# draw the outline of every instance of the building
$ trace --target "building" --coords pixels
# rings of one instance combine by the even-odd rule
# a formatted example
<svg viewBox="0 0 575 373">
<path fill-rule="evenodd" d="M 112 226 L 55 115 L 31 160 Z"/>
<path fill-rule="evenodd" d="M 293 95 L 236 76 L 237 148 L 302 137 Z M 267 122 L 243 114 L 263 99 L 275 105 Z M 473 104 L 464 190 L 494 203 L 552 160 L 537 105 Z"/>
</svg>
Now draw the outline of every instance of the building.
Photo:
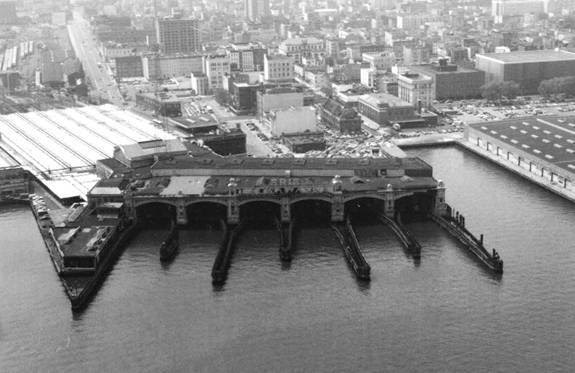
<svg viewBox="0 0 575 373">
<path fill-rule="evenodd" d="M 244 0 L 244 15 L 247 20 L 253 22 L 259 22 L 262 18 L 270 15 L 270 7 L 269 0 Z"/>
<path fill-rule="evenodd" d="M 304 93 L 293 88 L 285 87 L 278 87 L 276 88 L 270 88 L 257 91 L 257 107 L 258 115 L 262 115 L 273 110 L 283 110 L 292 107 L 298 108 L 304 106 Z"/>
<path fill-rule="evenodd" d="M 275 81 L 286 81 L 294 79 L 294 60 L 292 57 L 284 56 L 272 56 L 264 55 L 264 80 L 272 82 Z"/>
<path fill-rule="evenodd" d="M 187 149 L 181 141 L 177 139 L 165 140 L 152 140 L 123 145 L 114 146 L 113 157 L 123 165 L 130 168 L 134 168 L 150 166 L 159 159 L 167 159 L 179 155 L 187 155 Z"/>
<path fill-rule="evenodd" d="M 281 54 L 293 57 L 296 63 L 302 63 L 302 57 L 310 59 L 322 59 L 326 54 L 325 46 L 323 40 L 313 37 L 308 37 L 306 38 L 291 38 L 283 41 L 278 48 Z"/>
<path fill-rule="evenodd" d="M 518 16 L 531 13 L 535 14 L 544 13 L 546 12 L 547 2 L 546 0 L 492 0 L 492 15 L 494 18 L 495 23 L 502 23 L 504 18 L 505 17 Z"/>
<path fill-rule="evenodd" d="M 326 141 L 323 133 L 321 132 L 311 132 L 291 134 L 284 134 L 282 137 L 282 141 L 284 145 L 288 147 L 289 150 L 294 153 L 305 153 L 309 151 L 322 151 L 326 149 Z"/>
<path fill-rule="evenodd" d="M 225 128 L 221 127 L 214 132 L 194 136 L 203 143 L 203 145 L 208 147 L 215 153 L 222 156 L 225 156 L 237 154 L 246 154 L 246 135 L 240 128 Z"/>
<path fill-rule="evenodd" d="M 399 123 L 413 120 L 418 118 L 415 109 L 413 105 L 395 96 L 384 93 L 372 94 L 362 95 L 358 102 L 358 111 L 363 115 L 380 125 L 389 125 L 395 123 Z"/>
<path fill-rule="evenodd" d="M 158 94 L 150 93 L 142 93 L 136 94 L 136 104 L 144 109 L 154 111 L 155 114 L 168 117 L 178 117 L 182 115 L 181 99 L 174 95 L 164 92 L 159 92 Z"/>
<path fill-rule="evenodd" d="M 492 122 L 471 124 L 466 127 L 464 135 L 467 145 L 487 155 L 507 168 L 518 169 L 519 173 L 539 181 L 545 185 L 553 184 L 557 190 L 564 189 L 566 193 L 572 196 L 575 191 L 575 136 L 572 130 L 575 117 L 553 117 L 530 117 Z"/>
<path fill-rule="evenodd" d="M 208 78 L 210 90 L 223 89 L 224 87 L 224 76 L 231 74 L 229 59 L 224 55 L 210 55 L 208 56 L 204 56 L 204 71 Z"/>
<path fill-rule="evenodd" d="M 240 115 L 254 114 L 257 109 L 257 93 L 260 88 L 260 84 L 252 84 L 234 81 L 229 88 L 231 102 L 230 107 L 235 114 Z"/>
<path fill-rule="evenodd" d="M 326 102 L 320 109 L 320 116 L 323 123 L 344 133 L 348 132 L 356 133 L 361 132 L 362 119 L 358 113 L 350 103 L 345 103 L 336 97 L 336 99 L 330 98 Z"/>
<path fill-rule="evenodd" d="M 272 136 L 279 137 L 285 134 L 290 134 L 303 133 L 307 131 L 313 132 L 317 130 L 316 121 L 316 113 L 314 107 L 304 106 L 299 107 L 291 107 L 286 109 L 276 110 L 269 112 L 264 123 L 269 126 Z"/>
<path fill-rule="evenodd" d="M 10 166 L 6 167 L 0 167 L 0 202 L 11 197 L 18 197 L 22 194 L 29 193 L 31 189 L 30 186 L 31 177 L 30 173 L 19 166 Z"/>
<path fill-rule="evenodd" d="M 429 107 L 434 99 L 433 92 L 433 80 L 428 76 L 422 74 L 406 72 L 398 75 L 398 97 L 418 108 L 421 107 Z"/>
<path fill-rule="evenodd" d="M 209 81 L 207 75 L 203 73 L 192 73 L 191 76 L 191 85 L 196 95 L 208 95 L 209 93 Z"/>
<path fill-rule="evenodd" d="M 164 54 L 187 54 L 199 51 L 202 49 L 199 29 L 199 20 L 195 19 L 158 19 L 156 22 L 156 37 L 161 49 Z"/>
<path fill-rule="evenodd" d="M 143 74 L 146 79 L 151 80 L 166 79 L 176 76 L 188 76 L 192 73 L 204 73 L 204 67 L 203 56 L 199 55 L 168 56 L 152 55 L 147 55 L 142 57 L 142 64 Z"/>
<path fill-rule="evenodd" d="M 392 66 L 396 64 L 396 58 L 394 53 L 389 51 L 384 52 L 378 52 L 362 53 L 362 61 L 369 64 L 369 68 L 376 70 L 381 70 L 385 71 L 390 70 Z"/>
<path fill-rule="evenodd" d="M 427 76 L 431 77 L 433 81 L 434 96 L 436 100 L 453 99 L 466 99 L 479 97 L 481 94 L 481 87 L 485 82 L 485 73 L 479 70 L 463 68 L 459 66 L 447 63 L 446 59 L 441 59 L 438 64 L 430 65 L 423 65 L 411 67 L 413 71 L 420 72 Z"/>
<path fill-rule="evenodd" d="M 126 56 L 124 57 L 115 57 L 116 79 L 119 81 L 125 78 L 144 77 L 143 71 L 142 58 L 139 56 Z"/>
<path fill-rule="evenodd" d="M 514 81 L 519 84 L 522 90 L 523 94 L 536 94 L 541 81 L 552 78 L 575 75 L 575 53 L 562 50 L 535 50 L 531 51 L 518 51 L 507 53 L 476 54 L 476 69 L 483 71 L 485 74 L 485 82 L 491 82 Z"/>
<path fill-rule="evenodd" d="M 0 1 L 0 24 L 12 24 L 17 23 L 17 19 L 18 19 L 16 10 L 16 6 L 17 2 L 15 1 Z"/>
<path fill-rule="evenodd" d="M 226 55 L 228 56 L 230 63 L 230 67 L 232 71 L 240 71 L 244 72 L 261 71 L 264 69 L 264 58 L 268 50 L 259 44 L 248 43 L 236 44 L 231 44 L 226 50 Z"/>
<path fill-rule="evenodd" d="M 429 63 L 431 55 L 431 49 L 424 45 L 416 45 L 414 46 L 403 46 L 403 61 L 404 65 L 419 65 Z"/>
</svg>

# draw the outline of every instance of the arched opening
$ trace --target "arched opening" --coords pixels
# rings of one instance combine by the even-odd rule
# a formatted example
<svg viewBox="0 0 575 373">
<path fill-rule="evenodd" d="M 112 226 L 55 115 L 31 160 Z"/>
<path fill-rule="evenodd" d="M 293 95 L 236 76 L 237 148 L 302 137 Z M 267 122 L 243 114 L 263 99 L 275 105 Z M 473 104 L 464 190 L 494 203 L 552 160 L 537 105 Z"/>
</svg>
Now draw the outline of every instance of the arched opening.
<svg viewBox="0 0 575 373">
<path fill-rule="evenodd" d="M 161 202 L 152 202 L 148 203 L 145 203 L 136 207 L 136 214 L 138 223 L 146 227 L 161 228 L 169 227 L 171 225 L 172 221 L 176 219 L 176 207 L 170 204 Z"/>
<path fill-rule="evenodd" d="M 240 206 L 240 220 L 248 222 L 250 225 L 254 225 L 258 227 L 268 227 L 275 226 L 279 218 L 280 220 L 280 205 L 277 203 L 269 201 L 254 201 L 252 202 L 248 202 Z"/>
<path fill-rule="evenodd" d="M 323 200 L 313 199 L 308 199 L 304 200 L 298 201 L 291 205 L 292 216 L 297 222 L 298 226 L 321 226 L 328 225 L 331 221 L 331 213 L 332 207 L 331 203 Z"/>
<path fill-rule="evenodd" d="M 399 221 L 405 223 L 416 221 L 426 220 L 428 216 L 432 211 L 433 207 L 434 195 L 432 190 L 425 193 L 416 193 L 412 195 L 401 198 L 395 201 L 395 218 Z"/>
<path fill-rule="evenodd" d="M 384 213 L 385 202 L 381 199 L 369 197 L 360 197 L 362 198 L 353 199 L 345 203 L 345 210 L 346 214 L 351 220 L 355 222 L 368 223 L 374 223 L 377 219 L 377 213 Z"/>
<path fill-rule="evenodd" d="M 223 219 L 225 222 L 227 215 L 227 207 L 224 205 L 219 203 L 202 201 L 203 202 L 195 202 L 186 206 L 186 212 L 189 224 L 203 224 L 205 223 L 210 224 L 218 222 Z"/>
</svg>

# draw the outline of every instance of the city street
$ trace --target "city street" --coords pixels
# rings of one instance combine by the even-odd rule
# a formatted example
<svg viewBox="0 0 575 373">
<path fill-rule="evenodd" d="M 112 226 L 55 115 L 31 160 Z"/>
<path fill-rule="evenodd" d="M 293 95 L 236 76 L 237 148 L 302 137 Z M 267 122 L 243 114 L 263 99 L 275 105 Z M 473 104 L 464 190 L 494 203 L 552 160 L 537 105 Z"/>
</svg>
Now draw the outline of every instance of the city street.
<svg viewBox="0 0 575 373">
<path fill-rule="evenodd" d="M 90 25 L 88 21 L 84 19 L 79 11 L 74 11 L 74 19 L 68 25 L 68 32 L 72 46 L 77 56 L 82 63 L 84 70 L 92 85 L 93 90 L 97 91 L 102 99 L 104 99 L 116 105 L 122 105 L 124 100 L 118 88 L 116 83 L 110 74 L 104 60 L 100 54 L 94 37 L 90 29 Z"/>
</svg>

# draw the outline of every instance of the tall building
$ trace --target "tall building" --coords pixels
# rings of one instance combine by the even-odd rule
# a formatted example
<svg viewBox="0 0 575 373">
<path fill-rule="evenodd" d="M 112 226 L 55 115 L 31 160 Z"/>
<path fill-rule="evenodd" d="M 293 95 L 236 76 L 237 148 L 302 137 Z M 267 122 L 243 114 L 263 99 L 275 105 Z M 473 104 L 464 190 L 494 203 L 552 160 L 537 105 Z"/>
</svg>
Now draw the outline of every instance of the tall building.
<svg viewBox="0 0 575 373">
<path fill-rule="evenodd" d="M 161 49 L 164 54 L 186 54 L 202 50 L 201 49 L 201 44 L 199 28 L 199 20 L 193 19 L 160 19 L 156 21 L 156 37 Z"/>
<path fill-rule="evenodd" d="M 253 22 L 260 21 L 262 17 L 267 17 L 270 13 L 270 7 L 269 0 L 244 0 L 244 12 L 246 19 Z"/>
</svg>

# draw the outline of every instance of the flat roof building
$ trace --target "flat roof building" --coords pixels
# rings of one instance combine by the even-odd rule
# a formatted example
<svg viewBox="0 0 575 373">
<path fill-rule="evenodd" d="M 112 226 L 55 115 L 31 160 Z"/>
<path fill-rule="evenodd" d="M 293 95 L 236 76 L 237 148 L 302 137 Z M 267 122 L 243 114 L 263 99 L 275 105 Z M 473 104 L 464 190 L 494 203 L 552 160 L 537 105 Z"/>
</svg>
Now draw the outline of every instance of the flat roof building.
<svg viewBox="0 0 575 373">
<path fill-rule="evenodd" d="M 491 82 L 514 81 L 519 84 L 522 89 L 524 94 L 532 94 L 536 93 L 540 83 L 544 80 L 559 77 L 575 75 L 575 53 L 562 50 L 534 50 L 530 51 L 517 51 L 506 53 L 476 54 L 476 68 L 484 72 L 486 82 Z"/>
</svg>

